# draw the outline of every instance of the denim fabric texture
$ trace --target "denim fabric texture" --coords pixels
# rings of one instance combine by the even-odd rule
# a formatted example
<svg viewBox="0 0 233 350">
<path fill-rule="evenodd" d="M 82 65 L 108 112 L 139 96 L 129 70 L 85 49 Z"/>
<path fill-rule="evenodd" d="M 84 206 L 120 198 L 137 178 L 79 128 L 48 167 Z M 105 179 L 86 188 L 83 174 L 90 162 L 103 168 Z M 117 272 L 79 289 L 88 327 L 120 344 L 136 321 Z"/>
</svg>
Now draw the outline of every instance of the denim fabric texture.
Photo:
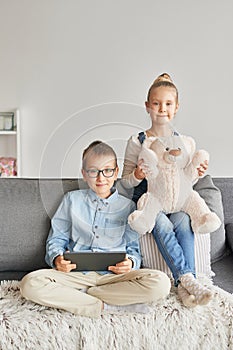
<svg viewBox="0 0 233 350">
<path fill-rule="evenodd" d="M 194 235 L 190 223 L 190 219 L 188 215 L 183 212 L 179 212 L 167 215 L 161 211 L 157 217 L 155 226 L 152 232 L 153 236 L 162 255 L 167 264 L 171 271 L 173 276 L 175 285 L 178 285 L 180 276 L 187 273 L 192 273 L 195 277 L 195 263 L 194 240 Z"/>
</svg>

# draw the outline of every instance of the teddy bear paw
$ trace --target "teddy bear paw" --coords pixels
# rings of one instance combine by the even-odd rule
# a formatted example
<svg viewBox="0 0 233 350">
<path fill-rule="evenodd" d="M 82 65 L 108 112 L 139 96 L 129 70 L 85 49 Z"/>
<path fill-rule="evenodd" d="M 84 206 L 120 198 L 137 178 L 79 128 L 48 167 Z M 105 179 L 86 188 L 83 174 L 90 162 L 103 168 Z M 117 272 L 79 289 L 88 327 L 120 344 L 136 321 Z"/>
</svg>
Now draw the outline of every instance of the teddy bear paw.
<svg viewBox="0 0 233 350">
<path fill-rule="evenodd" d="M 196 229 L 196 231 L 194 228 L 194 232 L 196 233 L 203 234 L 210 233 L 215 231 L 219 228 L 221 224 L 221 220 L 219 218 L 215 213 L 211 212 L 211 213 L 204 214 L 201 218 L 200 223 Z"/>
<path fill-rule="evenodd" d="M 132 229 L 141 235 L 143 235 L 153 229 L 153 224 L 152 227 L 149 227 L 148 222 L 146 222 L 145 218 L 141 215 L 140 211 L 137 210 L 135 211 L 129 215 L 128 220 L 128 222 L 131 228 Z"/>
</svg>

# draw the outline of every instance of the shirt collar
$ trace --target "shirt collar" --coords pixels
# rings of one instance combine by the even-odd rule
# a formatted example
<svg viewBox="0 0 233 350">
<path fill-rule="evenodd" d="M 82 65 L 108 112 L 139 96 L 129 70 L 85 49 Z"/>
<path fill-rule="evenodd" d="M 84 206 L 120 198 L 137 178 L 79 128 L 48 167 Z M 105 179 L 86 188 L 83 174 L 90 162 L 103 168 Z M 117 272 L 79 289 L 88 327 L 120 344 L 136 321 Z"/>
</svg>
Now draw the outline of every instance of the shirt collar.
<svg viewBox="0 0 233 350">
<path fill-rule="evenodd" d="M 93 204 L 95 202 L 101 203 L 100 202 L 104 204 L 106 206 L 110 203 L 114 202 L 118 197 L 119 195 L 118 191 L 114 186 L 111 191 L 112 191 L 112 193 L 108 198 L 104 199 L 99 197 L 92 189 L 88 189 L 88 195 Z"/>
</svg>

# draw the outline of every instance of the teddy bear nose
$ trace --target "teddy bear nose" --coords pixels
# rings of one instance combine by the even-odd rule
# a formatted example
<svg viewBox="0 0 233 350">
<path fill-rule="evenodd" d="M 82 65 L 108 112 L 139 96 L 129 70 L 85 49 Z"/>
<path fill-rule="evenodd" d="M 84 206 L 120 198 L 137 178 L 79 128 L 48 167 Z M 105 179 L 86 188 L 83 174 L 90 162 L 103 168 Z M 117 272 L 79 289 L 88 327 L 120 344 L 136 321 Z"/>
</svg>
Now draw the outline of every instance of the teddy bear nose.
<svg viewBox="0 0 233 350">
<path fill-rule="evenodd" d="M 179 148 L 177 149 L 171 149 L 169 152 L 170 155 L 178 157 L 176 156 L 179 156 L 181 153 L 181 149 Z"/>
</svg>

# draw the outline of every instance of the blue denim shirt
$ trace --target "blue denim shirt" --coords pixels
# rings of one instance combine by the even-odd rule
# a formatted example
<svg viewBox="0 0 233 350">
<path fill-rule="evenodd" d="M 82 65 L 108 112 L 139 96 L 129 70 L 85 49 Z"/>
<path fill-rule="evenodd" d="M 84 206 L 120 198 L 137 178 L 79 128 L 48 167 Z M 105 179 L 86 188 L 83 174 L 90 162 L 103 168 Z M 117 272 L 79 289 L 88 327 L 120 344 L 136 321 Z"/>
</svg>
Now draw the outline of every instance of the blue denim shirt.
<svg viewBox="0 0 233 350">
<path fill-rule="evenodd" d="M 135 209 L 135 204 L 130 200 L 120 195 L 116 189 L 107 199 L 100 198 L 90 189 L 79 190 L 68 192 L 64 197 L 54 216 L 51 221 L 51 227 L 46 244 L 46 254 L 45 261 L 52 267 L 54 267 L 54 258 L 59 255 L 63 255 L 64 251 L 68 250 L 72 252 L 76 252 L 85 250 L 94 251 L 125 251 L 128 257 L 133 260 L 133 269 L 140 269 L 141 259 L 138 234 L 130 228 L 127 222 L 129 214 Z"/>
</svg>

